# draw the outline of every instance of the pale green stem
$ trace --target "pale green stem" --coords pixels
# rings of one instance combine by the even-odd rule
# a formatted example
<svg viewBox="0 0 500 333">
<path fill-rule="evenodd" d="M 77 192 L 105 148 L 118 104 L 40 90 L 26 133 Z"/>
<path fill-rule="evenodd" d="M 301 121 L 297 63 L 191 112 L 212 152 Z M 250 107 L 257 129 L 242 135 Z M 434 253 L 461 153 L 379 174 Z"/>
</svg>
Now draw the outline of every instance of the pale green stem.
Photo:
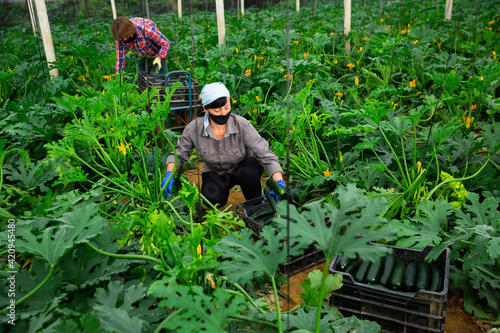
<svg viewBox="0 0 500 333">
<path fill-rule="evenodd" d="M 35 288 L 15 303 L 16 308 L 18 306 L 37 292 L 46 284 L 52 275 L 54 271 L 55 267 L 55 263 L 54 265 L 50 265 L 50 269 L 48 274 L 42 282 Z M 4 308 L 0 310 L 0 314 L 4 312 L 9 308 L 7 307 Z"/>
<path fill-rule="evenodd" d="M 187 311 L 187 308 L 181 308 L 169 314 L 160 324 L 155 330 L 154 333 L 160 333 L 160 332 L 164 325 L 165 324 L 172 318 L 177 315 L 182 314 L 182 313 Z"/>
<path fill-rule="evenodd" d="M 146 260 L 151 261 L 163 266 L 163 262 L 160 259 L 145 255 L 135 255 L 127 254 L 129 255 L 110 253 L 102 250 L 94 246 L 89 242 L 85 243 L 92 249 L 97 252 L 103 255 L 115 258 L 126 259 L 133 259 Z M 166 266 L 166 268 L 171 269 L 170 267 Z"/>
<path fill-rule="evenodd" d="M 279 304 L 279 300 L 277 292 L 277 288 L 274 276 L 270 276 L 271 279 L 273 291 L 276 307 L 278 330 L 279 333 L 283 333 L 280 308 Z"/>
<path fill-rule="evenodd" d="M 477 176 L 486 166 L 490 160 L 492 156 L 490 155 L 484 165 L 474 174 L 470 176 L 461 178 L 456 178 L 448 179 L 442 182 L 436 186 L 430 191 L 425 199 L 426 200 L 430 200 L 430 199 L 434 193 L 435 192 L 441 187 L 446 184 L 454 181 L 458 181 L 460 182 L 466 180 L 471 179 Z"/>
<path fill-rule="evenodd" d="M 410 181 L 411 179 L 408 168 L 404 146 L 404 142 L 402 137 L 400 138 L 401 140 L 402 156 L 404 164 L 404 166 L 406 173 L 407 178 L 410 183 Z"/>
<path fill-rule="evenodd" d="M 280 323 L 277 325 L 270 322 L 254 318 L 240 315 L 229 315 L 228 318 L 230 318 L 238 320 L 245 322 L 248 322 L 262 325 L 275 329 L 280 329 Z M 282 332 L 282 330 L 278 331 L 281 332 Z"/>
<path fill-rule="evenodd" d="M 392 153 L 395 158 L 397 164 L 404 182 L 406 188 L 409 187 L 409 182 L 405 175 L 404 171 L 400 162 L 398 156 L 394 150 L 393 147 L 388 139 L 379 124 L 378 127 L 382 135 L 389 146 Z"/>
<path fill-rule="evenodd" d="M 326 258 L 325 265 L 323 270 L 323 274 L 321 284 L 318 300 L 317 310 L 316 317 L 315 333 L 321 333 L 320 330 L 321 312 L 323 300 L 323 295 L 325 291 L 325 282 L 327 277 L 329 273 L 329 264 L 332 258 Z"/>
</svg>

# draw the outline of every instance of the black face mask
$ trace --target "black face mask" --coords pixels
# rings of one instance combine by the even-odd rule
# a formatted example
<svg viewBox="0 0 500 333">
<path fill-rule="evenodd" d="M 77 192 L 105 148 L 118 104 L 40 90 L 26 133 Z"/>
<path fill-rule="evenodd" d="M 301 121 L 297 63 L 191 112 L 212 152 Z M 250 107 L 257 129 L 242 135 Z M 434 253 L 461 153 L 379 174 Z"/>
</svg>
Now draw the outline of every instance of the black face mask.
<svg viewBox="0 0 500 333">
<path fill-rule="evenodd" d="M 228 120 L 231 113 L 231 111 L 230 111 L 225 115 L 214 115 L 207 111 L 210 118 L 211 119 L 217 124 L 219 125 L 223 125 L 227 123 Z"/>
<path fill-rule="evenodd" d="M 137 33 L 134 34 L 134 35 L 125 40 L 124 39 L 124 43 L 131 43 L 135 41 L 137 37 Z"/>
</svg>

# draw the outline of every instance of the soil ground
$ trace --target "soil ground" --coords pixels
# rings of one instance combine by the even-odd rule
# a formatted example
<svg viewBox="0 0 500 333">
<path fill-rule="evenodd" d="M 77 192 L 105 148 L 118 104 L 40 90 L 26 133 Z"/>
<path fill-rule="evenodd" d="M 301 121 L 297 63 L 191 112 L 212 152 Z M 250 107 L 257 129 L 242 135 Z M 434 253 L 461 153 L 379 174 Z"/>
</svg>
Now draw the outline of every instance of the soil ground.
<svg viewBox="0 0 500 333">
<path fill-rule="evenodd" d="M 445 333 L 476 333 L 487 332 L 490 328 L 483 325 L 480 320 L 466 313 L 463 306 L 463 299 L 459 294 L 449 293 L 448 297 L 445 324 Z M 324 263 L 308 269 L 295 275 L 289 277 L 288 284 L 280 289 L 293 300 L 291 301 L 281 299 L 280 303 L 284 311 L 290 309 L 302 302 L 299 294 L 305 291 L 300 287 L 303 281 L 308 279 L 308 274 L 316 269 L 323 271 Z M 238 203 L 245 201 L 244 197 L 238 186 L 232 189 L 226 208 L 230 204 L 234 209 Z M 198 183 L 198 171 L 195 169 L 185 171 L 184 175 L 188 177 L 191 182 Z M 263 184 L 266 179 L 262 179 Z M 269 301 L 274 303 L 274 299 Z M 202 165 L 199 166 L 201 171 Z"/>
</svg>

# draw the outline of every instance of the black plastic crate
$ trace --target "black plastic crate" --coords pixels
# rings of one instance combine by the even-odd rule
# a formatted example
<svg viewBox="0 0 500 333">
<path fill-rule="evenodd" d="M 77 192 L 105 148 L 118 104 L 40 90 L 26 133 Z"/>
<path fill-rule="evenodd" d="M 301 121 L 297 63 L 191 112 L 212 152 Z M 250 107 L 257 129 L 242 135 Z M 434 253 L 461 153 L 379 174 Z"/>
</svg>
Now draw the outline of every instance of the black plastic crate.
<svg viewBox="0 0 500 333">
<path fill-rule="evenodd" d="M 405 332 L 409 333 L 424 332 L 444 332 L 449 281 L 449 249 L 445 249 L 434 263 L 443 274 L 442 290 L 438 292 L 423 290 L 415 292 L 406 292 L 396 291 L 377 286 L 356 282 L 351 275 L 337 269 L 340 257 L 334 258 L 330 265 L 330 273 L 343 273 L 343 285 L 340 289 L 333 291 L 330 300 L 330 305 L 337 307 L 345 316 L 354 315 L 359 318 L 377 322 L 381 327 L 381 332 L 396 333 Z M 390 246 L 393 250 L 395 258 L 403 262 L 406 266 L 411 262 L 421 263 L 434 246 L 427 246 L 422 250 L 409 249 Z M 372 244 L 375 246 L 386 246 L 384 245 Z"/>
<path fill-rule="evenodd" d="M 191 78 L 191 103 L 192 109 L 190 114 L 189 109 L 190 104 L 189 97 L 189 75 L 183 71 L 173 71 L 166 74 L 149 74 L 146 72 L 139 72 L 138 77 L 138 82 L 140 93 L 147 89 L 159 88 L 159 94 L 151 97 L 151 98 L 156 100 L 158 97 L 161 102 L 164 102 L 165 90 L 165 79 L 167 76 L 167 87 L 171 89 L 175 82 L 180 82 L 181 85 L 177 88 L 171 98 L 169 106 L 177 117 L 177 123 L 180 125 L 185 125 L 196 117 L 195 111 L 198 106 L 198 82 Z"/>
<path fill-rule="evenodd" d="M 326 260 L 322 251 L 316 249 L 314 244 L 304 250 L 303 255 L 292 257 L 289 262 L 280 264 L 280 271 L 284 274 L 288 276 L 296 274 L 321 263 Z M 239 203 L 236 207 L 238 214 L 245 223 L 246 227 L 252 230 L 254 239 L 260 239 L 260 233 L 264 226 L 260 223 L 251 218 L 254 213 L 263 209 L 270 207 L 269 203 L 260 198 L 254 199 Z M 278 232 L 277 228 L 275 232 Z"/>
</svg>

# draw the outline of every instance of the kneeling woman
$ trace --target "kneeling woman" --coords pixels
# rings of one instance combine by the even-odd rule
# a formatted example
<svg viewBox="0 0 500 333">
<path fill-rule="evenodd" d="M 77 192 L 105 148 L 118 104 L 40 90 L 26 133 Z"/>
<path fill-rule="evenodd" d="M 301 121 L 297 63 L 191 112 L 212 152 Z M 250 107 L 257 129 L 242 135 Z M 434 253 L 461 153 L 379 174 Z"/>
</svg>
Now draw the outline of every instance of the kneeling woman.
<svg viewBox="0 0 500 333">
<path fill-rule="evenodd" d="M 213 204 L 226 205 L 229 195 L 230 189 L 239 184 L 247 201 L 262 195 L 260 178 L 264 169 L 268 172 L 268 174 L 284 188 L 282 168 L 276 155 L 270 151 L 268 142 L 260 136 L 256 130 L 245 118 L 231 113 L 230 94 L 224 84 L 219 82 L 205 85 L 200 95 L 205 115 L 195 119 L 187 125 L 178 139 L 176 150 L 178 157 L 178 167 L 188 161 L 191 150 L 195 148 L 197 153 L 205 163 L 202 173 L 202 186 L 201 193 Z M 171 179 L 164 190 L 167 195 L 171 194 L 174 178 L 170 176 L 174 170 L 175 155 L 171 153 L 167 160 L 167 174 L 161 185 L 163 188 L 169 178 Z"/>
</svg>

